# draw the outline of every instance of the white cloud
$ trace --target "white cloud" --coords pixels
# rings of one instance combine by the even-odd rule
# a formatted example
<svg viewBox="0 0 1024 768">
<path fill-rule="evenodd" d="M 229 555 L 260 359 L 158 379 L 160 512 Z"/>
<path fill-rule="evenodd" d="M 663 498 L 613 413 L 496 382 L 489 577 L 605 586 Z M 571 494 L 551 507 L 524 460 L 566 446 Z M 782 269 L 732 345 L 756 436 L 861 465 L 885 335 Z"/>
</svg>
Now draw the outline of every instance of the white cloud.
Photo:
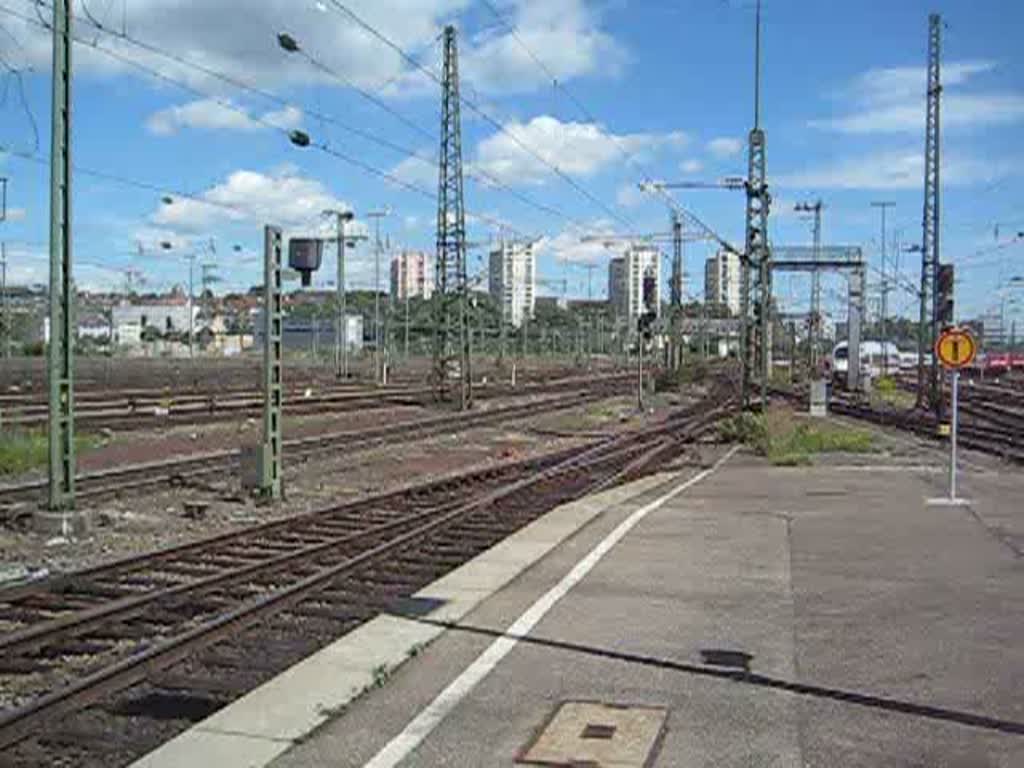
<svg viewBox="0 0 1024 768">
<path fill-rule="evenodd" d="M 921 189 L 923 184 L 923 152 L 917 149 L 902 151 L 888 151 L 844 158 L 830 164 L 808 170 L 774 176 L 770 182 L 777 187 L 811 190 L 826 189 Z M 947 153 L 943 158 L 942 183 L 951 186 L 967 186 L 978 183 L 988 183 L 1011 172 L 1013 168 L 1007 164 L 994 165 L 975 158 Z"/>
<path fill-rule="evenodd" d="M 6 221 L 23 221 L 27 216 L 27 212 L 25 208 L 19 207 L 15 207 L 6 209 Z"/>
<path fill-rule="evenodd" d="M 425 160 L 426 153 L 422 152 L 420 157 L 415 155 L 406 157 L 390 170 L 390 174 L 409 184 L 415 185 L 429 190 L 433 190 L 438 180 L 438 169 L 436 165 Z"/>
<path fill-rule="evenodd" d="M 599 27 L 599 20 L 593 9 L 582 0 L 518 0 L 511 9 L 501 9 L 503 16 L 517 27 L 514 37 L 503 25 L 469 40 L 469 48 L 460 58 L 460 68 L 466 79 L 475 87 L 488 92 L 526 91 L 552 86 L 551 78 L 533 58 L 534 54 L 560 83 L 585 74 L 617 75 L 623 67 L 627 58 L 624 49 L 607 33 Z"/>
<path fill-rule="evenodd" d="M 49 255 L 43 248 L 19 244 L 13 244 L 7 247 L 8 262 L 6 279 L 9 286 L 45 286 L 49 279 Z M 107 290 L 123 281 L 123 275 L 115 268 L 89 262 L 76 258 L 73 277 L 77 288 L 81 290 Z"/>
<path fill-rule="evenodd" d="M 925 107 L 926 69 L 922 67 L 899 67 L 868 70 L 857 77 L 850 86 L 837 94 L 838 98 L 853 106 L 846 114 L 808 121 L 812 127 L 854 134 L 887 133 L 910 133 L 923 134 L 925 123 Z M 996 65 L 991 61 L 966 61 L 943 64 L 942 120 L 944 129 L 1016 122 L 1024 118 L 1024 92 L 963 93 L 962 87 L 976 76 L 994 70 Z"/>
<path fill-rule="evenodd" d="M 613 234 L 615 230 L 614 223 L 606 219 L 601 219 L 593 222 L 591 226 L 585 230 L 574 226 L 568 228 L 553 236 L 548 235 L 541 238 L 534 246 L 534 251 L 537 257 L 550 256 L 557 261 L 578 264 L 600 264 L 606 262 L 614 253 L 601 242 L 581 242 L 584 236 L 599 236 L 603 234 Z"/>
<path fill-rule="evenodd" d="M 127 6 L 127 33 L 160 49 L 183 53 L 189 61 L 267 89 L 314 84 L 341 85 L 334 76 L 281 49 L 274 35 L 284 31 L 330 70 L 364 87 L 377 88 L 394 79 L 396 91 L 423 91 L 424 78 L 400 56 L 329 3 L 289 0 L 265 0 L 243 3 L 243 23 L 239 23 L 239 0 L 206 0 L 182 4 L 181 0 L 134 0 Z M 623 50 L 601 26 L 600 19 L 586 0 L 514 0 L 498 4 L 503 15 L 518 26 L 518 35 L 562 81 L 588 74 L 615 74 L 626 60 Z M 438 67 L 440 47 L 432 44 L 445 24 L 456 20 L 475 3 L 471 0 L 349 0 L 346 5 L 373 27 L 430 67 Z M 548 87 L 551 83 L 509 33 L 483 9 L 476 9 L 493 31 L 472 39 L 460 37 L 460 60 L 463 77 L 482 90 L 501 92 Z M 122 3 L 90 3 L 90 11 L 115 34 L 103 34 L 87 23 L 82 0 L 72 0 L 81 35 L 165 75 L 222 94 L 234 90 L 224 82 L 118 39 Z M 50 32 L 13 17 L 3 22 L 24 47 L 26 63 L 43 72 L 50 68 Z M 86 76 L 127 73 L 149 79 L 134 68 L 85 44 L 76 54 L 76 73 Z"/>
<path fill-rule="evenodd" d="M 552 166 L 571 176 L 591 177 L 612 165 L 624 161 L 623 153 L 641 153 L 661 148 L 683 148 L 689 142 L 688 136 L 680 131 L 663 134 L 611 134 L 599 125 L 588 123 L 564 122 L 543 114 L 524 124 L 514 121 L 505 125 L 506 132 L 493 134 L 479 143 L 472 167 L 485 171 L 505 183 L 542 184 L 555 175 Z"/>
<path fill-rule="evenodd" d="M 269 111 L 263 114 L 262 120 L 272 126 L 285 130 L 290 130 L 300 126 L 304 116 L 302 110 L 293 106 L 289 105 L 277 110 Z"/>
<path fill-rule="evenodd" d="M 627 183 L 622 185 L 618 188 L 616 198 L 619 205 L 628 208 L 638 207 L 645 199 L 644 195 L 635 183 Z"/>
<path fill-rule="evenodd" d="M 967 127 L 985 124 L 1012 123 L 1024 118 L 1024 94 L 1003 93 L 986 95 L 950 94 L 942 99 L 942 128 Z M 845 133 L 861 134 L 880 133 L 923 133 L 925 126 L 925 104 L 923 96 L 914 103 L 885 106 L 837 118 L 809 121 L 812 127 L 829 129 Z"/>
<path fill-rule="evenodd" d="M 869 69 L 856 77 L 851 85 L 841 96 L 851 96 L 861 103 L 892 103 L 915 97 L 923 97 L 926 85 L 927 71 L 923 66 L 880 68 Z M 979 61 L 947 62 L 943 64 L 941 75 L 944 88 L 965 84 L 972 76 L 995 70 L 995 62 L 986 60 Z"/>
<path fill-rule="evenodd" d="M 349 209 L 349 205 L 335 197 L 319 181 L 284 172 L 269 175 L 249 170 L 239 170 L 230 174 L 225 181 L 202 193 L 201 199 L 179 198 L 157 210 L 150 218 L 154 224 L 178 230 L 195 232 L 208 229 L 215 224 L 246 220 L 273 221 L 285 227 L 316 226 L 324 209 Z"/>
<path fill-rule="evenodd" d="M 689 159 L 681 162 L 679 166 L 680 170 L 684 173 L 689 174 L 697 173 L 703 170 L 703 164 L 700 160 L 694 159 Z"/>
<path fill-rule="evenodd" d="M 744 143 L 742 140 L 729 137 L 717 137 L 707 143 L 707 149 L 710 154 L 717 158 L 722 159 L 731 157 L 737 154 L 743 149 Z"/>
<path fill-rule="evenodd" d="M 290 106 L 285 107 L 280 110 L 267 112 L 258 119 L 251 117 L 248 110 L 229 101 L 220 101 L 212 99 L 201 99 L 161 110 L 148 117 L 146 127 L 152 133 L 163 136 L 172 135 L 183 129 L 228 130 L 252 132 L 268 128 L 270 126 L 286 129 L 293 128 L 300 124 L 303 116 L 300 109 Z"/>
</svg>

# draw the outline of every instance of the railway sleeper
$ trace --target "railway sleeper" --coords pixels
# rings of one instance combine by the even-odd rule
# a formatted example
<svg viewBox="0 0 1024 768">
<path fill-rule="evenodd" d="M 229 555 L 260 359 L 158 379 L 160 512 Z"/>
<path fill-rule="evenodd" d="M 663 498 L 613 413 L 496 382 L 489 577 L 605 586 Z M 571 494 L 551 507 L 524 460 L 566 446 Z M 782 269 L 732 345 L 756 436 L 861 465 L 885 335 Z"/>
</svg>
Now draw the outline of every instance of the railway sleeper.
<svg viewBox="0 0 1024 768">
<path fill-rule="evenodd" d="M 212 694 L 203 698 L 218 698 L 224 700 L 230 700 L 243 694 L 250 689 L 250 681 L 246 680 L 247 675 L 220 675 L 212 676 L 196 674 L 188 674 L 172 671 L 165 671 L 149 676 L 148 681 L 151 686 L 166 691 L 182 691 L 193 693 Z"/>
<path fill-rule="evenodd" d="M 78 656 L 95 655 L 107 652 L 110 648 L 110 644 L 96 641 L 82 640 L 72 637 L 60 643 L 49 644 L 39 647 L 32 656 L 36 658 L 54 659 L 64 656 Z"/>
</svg>

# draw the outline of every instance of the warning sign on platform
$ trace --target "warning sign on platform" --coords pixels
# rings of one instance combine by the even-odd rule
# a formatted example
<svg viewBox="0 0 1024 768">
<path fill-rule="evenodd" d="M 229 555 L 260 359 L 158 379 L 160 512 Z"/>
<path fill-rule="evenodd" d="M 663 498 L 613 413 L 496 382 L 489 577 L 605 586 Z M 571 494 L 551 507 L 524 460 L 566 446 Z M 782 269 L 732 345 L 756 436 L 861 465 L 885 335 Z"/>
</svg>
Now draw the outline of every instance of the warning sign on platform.
<svg viewBox="0 0 1024 768">
<path fill-rule="evenodd" d="M 959 329 L 950 329 L 942 333 L 936 342 L 935 349 L 936 356 L 946 368 L 957 369 L 968 366 L 974 361 L 977 351 L 976 344 L 973 338 L 967 331 Z"/>
</svg>

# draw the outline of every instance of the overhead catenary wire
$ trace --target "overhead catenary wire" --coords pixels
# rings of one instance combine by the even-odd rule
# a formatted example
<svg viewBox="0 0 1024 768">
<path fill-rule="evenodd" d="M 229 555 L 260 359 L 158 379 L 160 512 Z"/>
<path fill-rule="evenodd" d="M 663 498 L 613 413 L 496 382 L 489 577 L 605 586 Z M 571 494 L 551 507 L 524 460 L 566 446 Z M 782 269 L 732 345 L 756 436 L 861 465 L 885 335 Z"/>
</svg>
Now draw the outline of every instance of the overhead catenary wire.
<svg viewBox="0 0 1024 768">
<path fill-rule="evenodd" d="M 636 157 L 635 153 L 630 152 L 613 132 L 606 133 L 627 163 L 640 171 L 645 180 L 666 202 L 670 207 L 726 250 L 739 253 L 733 246 L 692 212 L 680 204 L 664 189 L 656 185 L 648 168 Z M 564 94 L 590 123 L 597 125 L 599 121 L 592 111 L 561 82 L 554 73 L 523 40 L 515 25 L 506 18 L 493 4 L 490 0 L 481 0 L 491 13 L 506 27 L 513 39 L 527 54 L 546 76 L 550 78 L 553 86 Z"/>
<path fill-rule="evenodd" d="M 479 117 L 501 133 L 508 137 L 521 149 L 543 165 L 596 206 L 627 227 L 632 227 L 632 223 L 538 152 L 481 107 L 475 101 L 460 93 L 459 101 Z M 438 85 L 442 85 L 441 79 L 409 54 L 406 50 L 363 19 L 338 0 L 328 0 L 329 5 L 350 19 L 360 27 L 394 51 L 415 68 L 423 72 Z"/>
<path fill-rule="evenodd" d="M 123 32 L 110 29 L 90 16 L 86 18 L 72 15 L 76 19 L 126 43 L 269 101 L 280 107 L 300 110 L 311 117 L 334 126 L 409 159 L 415 159 L 437 169 L 437 161 L 416 150 L 344 122 L 332 115 L 295 104 L 271 92 L 228 74 L 187 59 L 173 52 Z M 267 127 L 287 133 L 286 129 L 255 114 L 227 99 L 215 96 L 197 87 L 164 73 L 110 48 L 99 45 L 98 40 L 87 40 L 76 36 L 76 41 L 163 81 L 181 88 L 202 99 L 210 101 Z M 360 87 L 299 46 L 294 51 L 299 53 L 316 69 L 339 80 L 422 136 L 433 141 L 434 136 L 367 90 Z M 467 177 L 488 188 L 502 191 L 534 209 L 581 226 L 583 222 L 553 206 L 540 202 L 521 192 L 510 187 L 488 172 L 480 170 L 466 171 Z M 0 6 L 0 11 L 37 26 L 47 27 L 45 23 L 23 15 L 4 6 Z M 402 186 L 409 187 L 392 175 L 391 180 Z M 337 152 L 341 160 L 349 156 Z"/>
<path fill-rule="evenodd" d="M 430 141 L 436 141 L 436 137 L 427 130 L 410 120 L 377 97 L 352 83 L 351 79 L 344 76 L 309 52 L 290 36 L 286 36 L 289 46 L 288 50 L 299 54 L 316 69 L 335 78 L 353 88 L 372 102 Z M 559 209 L 536 200 L 526 194 L 514 189 L 489 172 L 479 169 L 470 169 L 463 172 L 466 177 L 482 185 L 492 189 L 498 189 L 514 197 L 525 204 L 543 212 L 566 220 L 582 227 L 583 222 Z M 405 150 L 409 156 L 430 165 L 434 168 L 438 168 L 438 162 L 432 157 L 425 157 L 422 153 L 412 150 Z"/>
<path fill-rule="evenodd" d="M 257 123 L 292 139 L 291 131 L 228 100 L 213 96 L 195 87 L 163 73 L 130 57 L 94 42 L 75 37 L 74 41 L 108 55 L 153 77 L 186 90 L 193 94 L 213 101 L 224 108 L 236 112 Z M 310 141 L 308 146 L 354 166 L 368 173 L 435 202 L 435 193 L 337 149 L 323 142 Z M 160 193 L 169 191 L 147 182 L 138 182 L 117 175 L 81 167 L 76 165 L 74 169 L 87 175 L 127 184 L 134 187 Z M 176 192 L 178 196 L 186 197 L 200 203 L 229 209 L 247 215 L 257 215 L 256 211 L 233 205 L 211 201 L 198 195 Z M 518 230 L 505 221 L 483 213 L 472 213 L 477 220 L 497 226 L 512 232 L 519 237 L 528 238 L 527 234 Z M 26 159 L 49 162 L 47 158 L 1 146 L 0 150 Z M 38 21 L 22 15 L 4 6 L 0 6 L 0 12 L 7 12 L 35 25 L 41 25 Z M 392 144 L 392 148 L 412 156 L 408 150 Z"/>
<path fill-rule="evenodd" d="M 361 138 L 401 154 L 414 154 L 413 150 L 347 123 L 329 114 L 297 105 L 269 91 L 195 61 L 188 60 L 173 52 L 127 34 L 101 26 L 99 28 L 107 34 L 142 50 L 203 74 L 238 89 L 263 98 L 279 107 L 301 109 L 308 115 Z M 100 46 L 97 42 L 76 38 L 77 42 L 121 60 L 125 63 L 188 91 L 201 98 L 213 100 L 220 105 L 251 117 L 248 111 L 227 100 L 212 96 L 207 92 L 152 68 L 108 47 Z M 0 11 L 33 25 L 48 28 L 48 24 L 22 14 L 1 4 Z M 95 23 L 73 14 L 73 18 L 87 24 Z"/>
</svg>

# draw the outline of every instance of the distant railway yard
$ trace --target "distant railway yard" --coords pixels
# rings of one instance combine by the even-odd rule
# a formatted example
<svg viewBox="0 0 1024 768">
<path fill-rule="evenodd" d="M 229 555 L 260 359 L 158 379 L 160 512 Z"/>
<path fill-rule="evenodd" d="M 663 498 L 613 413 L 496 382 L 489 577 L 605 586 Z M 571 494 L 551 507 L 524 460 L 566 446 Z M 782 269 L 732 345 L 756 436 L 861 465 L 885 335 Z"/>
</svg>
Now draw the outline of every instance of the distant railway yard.
<svg viewBox="0 0 1024 768">
<path fill-rule="evenodd" d="M 0 768 L 1021 768 L 1024 764 L 1024 290 L 1019 152 L 1023 3 L 950 9 L 949 19 L 917 2 L 830 4 L 560 0 L 221 2 L 39 0 L 0 7 L 4 73 L 0 202 Z"/>
<path fill-rule="evenodd" d="M 381 387 L 360 379 L 339 383 L 321 369 L 295 370 L 284 391 L 284 499 L 264 505 L 245 487 L 241 448 L 258 438 L 261 392 L 245 385 L 252 372 L 244 366 L 194 367 L 191 378 L 161 364 L 142 375 L 82 383 L 78 432 L 91 438 L 79 455 L 76 514 L 87 521 L 79 531 L 38 530 L 32 521 L 47 489 L 32 468 L 0 483 L 4 584 L 0 586 L 0 746 L 9 765 L 127 765 L 341 636 L 346 635 L 562 503 L 673 466 L 705 463 L 732 440 L 745 440 L 754 452 L 777 455 L 729 427 L 738 412 L 735 371 L 726 363 L 685 384 L 650 370 L 646 407 L 637 411 L 635 371 L 608 360 L 585 372 L 570 365 L 524 366 L 513 388 L 507 368 L 478 373 L 475 408 L 461 413 L 438 407 L 414 375 Z M 1024 461 L 1024 387 L 1006 377 L 998 381 L 968 381 L 963 388 L 961 438 L 964 446 L 1011 463 Z M 833 390 L 829 410 L 856 422 L 912 433 L 918 450 L 938 461 L 941 438 L 934 417 L 915 407 L 914 383 L 902 379 L 867 396 Z M 38 381 L 22 370 L 0 395 L 7 430 L 31 431 L 43 413 Z M 799 423 L 807 404 L 806 385 L 773 389 L 768 425 Z M 871 450 L 901 453 L 900 444 L 880 435 Z M 862 451 L 854 439 L 837 442 L 833 450 Z M 793 461 L 788 443 L 781 462 Z"/>
<path fill-rule="evenodd" d="M 435 406 L 425 388 L 408 381 L 381 387 L 359 382 L 340 384 L 297 370 L 285 396 L 284 500 L 263 506 L 243 488 L 238 447 L 258 433 L 247 402 L 259 416 L 258 393 L 237 385 L 213 388 L 200 377 L 178 390 L 137 379 L 110 387 L 82 387 L 80 433 L 102 435 L 80 454 L 76 513 L 88 522 L 82 530 L 37 532 L 32 523 L 47 486 L 29 473 L 0 483 L 6 583 L 0 586 L 0 698 L 0 747 L 11 764 L 123 765 L 368 619 L 562 503 L 682 461 L 702 461 L 699 442 L 715 436 L 717 423 L 731 410 L 727 378 L 652 398 L 646 412 L 637 412 L 633 371 L 608 364 L 586 372 L 563 366 L 526 369 L 513 384 L 484 372 L 477 383 L 475 408 L 462 413 Z M 30 430 L 40 396 L 37 386 L 9 383 L 3 397 L 9 425 Z M 58 737 L 40 737 L 41 729 L 59 721 Z M 227 406 L 211 418 L 210 400 Z"/>
</svg>

